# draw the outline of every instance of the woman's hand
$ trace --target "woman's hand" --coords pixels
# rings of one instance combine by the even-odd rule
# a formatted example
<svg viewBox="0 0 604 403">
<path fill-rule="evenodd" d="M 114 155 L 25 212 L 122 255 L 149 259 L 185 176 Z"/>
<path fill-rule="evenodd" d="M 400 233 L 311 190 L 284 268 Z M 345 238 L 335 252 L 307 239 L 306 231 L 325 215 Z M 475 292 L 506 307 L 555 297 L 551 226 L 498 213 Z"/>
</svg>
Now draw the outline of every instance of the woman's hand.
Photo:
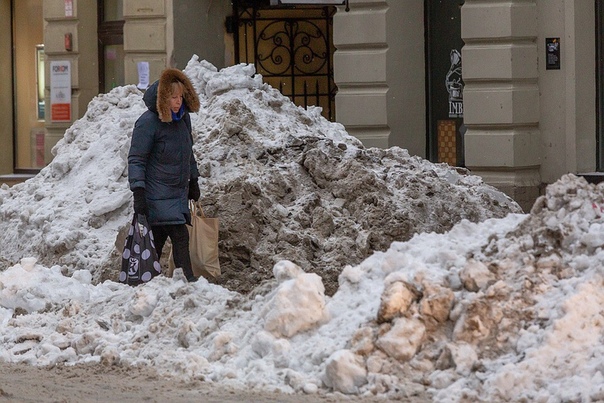
<svg viewBox="0 0 604 403">
<path fill-rule="evenodd" d="M 200 199 L 200 190 L 199 185 L 197 179 L 191 179 L 189 183 L 188 198 L 188 199 L 192 200 L 197 201 Z"/>
</svg>

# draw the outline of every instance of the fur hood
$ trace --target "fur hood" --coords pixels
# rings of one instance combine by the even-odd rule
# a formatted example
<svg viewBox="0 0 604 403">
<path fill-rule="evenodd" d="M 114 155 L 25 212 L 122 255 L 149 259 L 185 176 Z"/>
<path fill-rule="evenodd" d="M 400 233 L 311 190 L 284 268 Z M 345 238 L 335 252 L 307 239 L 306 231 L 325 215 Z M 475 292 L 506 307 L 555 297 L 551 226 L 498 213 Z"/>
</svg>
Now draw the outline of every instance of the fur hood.
<svg viewBox="0 0 604 403">
<path fill-rule="evenodd" d="M 187 76 L 181 71 L 177 69 L 169 68 L 163 71 L 159 80 L 152 84 L 145 93 L 143 98 L 148 108 L 152 111 L 157 113 L 161 121 L 167 123 L 172 122 L 172 115 L 170 109 L 169 101 L 172 83 L 178 81 L 184 84 L 183 99 L 186 110 L 190 112 L 199 112 L 200 104 L 199 98 L 192 84 Z"/>
</svg>

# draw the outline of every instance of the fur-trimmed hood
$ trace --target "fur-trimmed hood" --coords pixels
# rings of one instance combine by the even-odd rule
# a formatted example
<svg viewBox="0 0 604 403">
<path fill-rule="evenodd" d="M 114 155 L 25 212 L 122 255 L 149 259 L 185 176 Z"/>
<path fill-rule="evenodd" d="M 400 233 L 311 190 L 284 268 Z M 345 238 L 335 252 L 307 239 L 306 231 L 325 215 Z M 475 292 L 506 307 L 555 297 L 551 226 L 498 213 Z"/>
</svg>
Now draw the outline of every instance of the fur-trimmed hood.
<svg viewBox="0 0 604 403">
<path fill-rule="evenodd" d="M 171 88 L 171 83 L 178 81 L 184 84 L 183 98 L 183 102 L 187 111 L 192 112 L 199 112 L 200 104 L 199 98 L 192 84 L 187 76 L 180 70 L 172 68 L 168 68 L 163 71 L 159 79 L 150 86 L 144 94 L 143 99 L 148 109 L 158 114 L 161 121 L 168 123 L 172 121 L 172 116 L 169 103 Z"/>
</svg>

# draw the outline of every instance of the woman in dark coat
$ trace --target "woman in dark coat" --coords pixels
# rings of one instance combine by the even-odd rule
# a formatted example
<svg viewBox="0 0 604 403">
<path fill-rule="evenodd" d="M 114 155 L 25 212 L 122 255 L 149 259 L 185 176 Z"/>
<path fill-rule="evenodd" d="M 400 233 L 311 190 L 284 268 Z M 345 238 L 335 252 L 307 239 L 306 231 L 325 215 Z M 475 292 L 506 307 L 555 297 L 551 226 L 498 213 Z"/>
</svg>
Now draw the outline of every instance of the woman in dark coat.
<svg viewBox="0 0 604 403">
<path fill-rule="evenodd" d="M 159 80 L 152 84 L 142 98 L 149 109 L 139 117 L 134 127 L 128 159 L 128 175 L 130 187 L 134 195 L 134 213 L 146 215 L 154 236 L 159 257 L 168 236 L 172 241 L 175 267 L 181 267 L 188 281 L 197 281 L 192 271 L 189 250 L 189 234 L 185 224 L 190 224 L 189 198 L 196 201 L 201 197 L 198 182 L 199 173 L 192 149 L 191 122 L 189 112 L 197 112 L 200 106 L 199 99 L 191 82 L 182 71 L 175 69 L 167 69 L 162 72 Z"/>
</svg>

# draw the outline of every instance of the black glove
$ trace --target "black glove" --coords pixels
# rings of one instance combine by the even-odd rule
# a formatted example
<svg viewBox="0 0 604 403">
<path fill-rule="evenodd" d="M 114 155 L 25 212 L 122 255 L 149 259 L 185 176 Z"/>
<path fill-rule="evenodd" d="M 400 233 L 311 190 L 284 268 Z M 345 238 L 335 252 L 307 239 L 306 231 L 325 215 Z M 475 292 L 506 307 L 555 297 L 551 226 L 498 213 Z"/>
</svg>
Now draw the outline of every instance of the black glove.
<svg viewBox="0 0 604 403">
<path fill-rule="evenodd" d="M 133 189 L 134 203 L 134 210 L 136 214 L 148 215 L 148 209 L 146 200 L 145 196 L 145 192 L 144 188 L 137 188 Z"/>
<path fill-rule="evenodd" d="M 199 185 L 197 179 L 191 179 L 189 183 L 188 198 L 188 199 L 192 200 L 197 201 L 200 199 L 200 190 Z"/>
</svg>

